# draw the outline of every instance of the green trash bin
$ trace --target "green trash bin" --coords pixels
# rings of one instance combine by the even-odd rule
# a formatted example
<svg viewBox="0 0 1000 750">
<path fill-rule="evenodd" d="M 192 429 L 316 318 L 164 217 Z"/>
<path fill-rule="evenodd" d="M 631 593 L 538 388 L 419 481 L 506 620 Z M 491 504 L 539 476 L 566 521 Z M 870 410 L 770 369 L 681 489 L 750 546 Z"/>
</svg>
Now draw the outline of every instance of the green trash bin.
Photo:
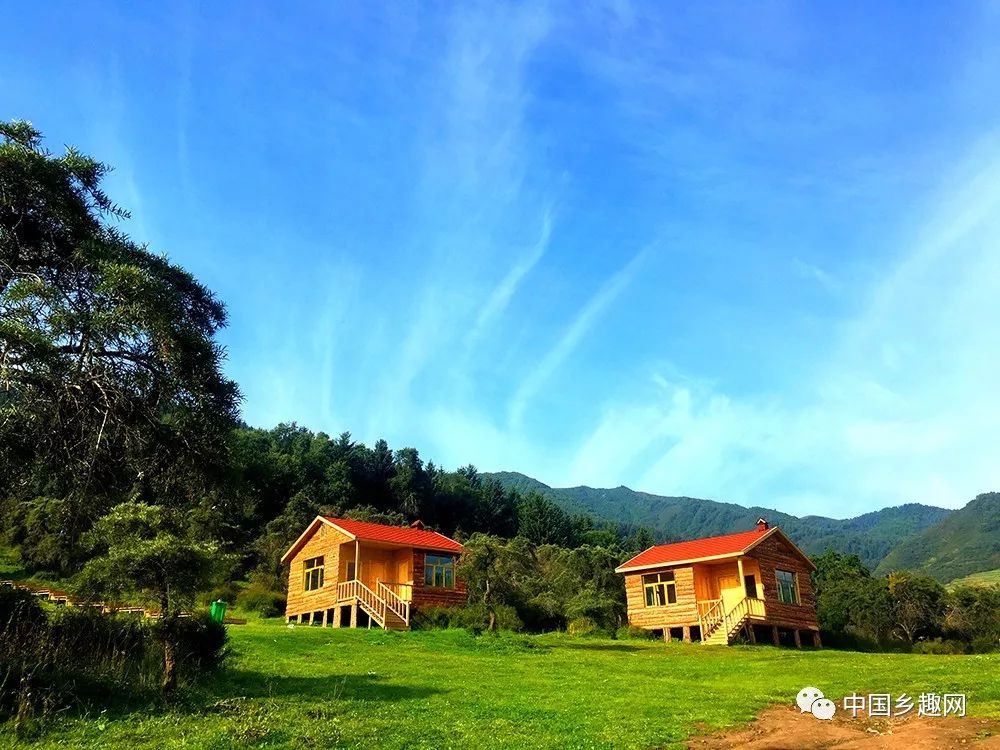
<svg viewBox="0 0 1000 750">
<path fill-rule="evenodd" d="M 227 602 L 220 600 L 216 600 L 211 603 L 210 608 L 210 618 L 215 622 L 221 624 L 224 622 L 225 615 L 227 607 Z"/>
</svg>

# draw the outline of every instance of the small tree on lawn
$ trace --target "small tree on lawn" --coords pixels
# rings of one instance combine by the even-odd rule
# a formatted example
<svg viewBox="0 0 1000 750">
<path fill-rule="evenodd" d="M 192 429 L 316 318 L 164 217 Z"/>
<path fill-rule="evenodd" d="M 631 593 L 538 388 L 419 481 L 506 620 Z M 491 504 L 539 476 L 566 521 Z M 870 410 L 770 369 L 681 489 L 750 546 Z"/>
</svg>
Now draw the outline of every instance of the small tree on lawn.
<svg viewBox="0 0 1000 750">
<path fill-rule="evenodd" d="M 184 513 L 164 507 L 129 501 L 116 506 L 96 523 L 86 540 L 95 555 L 82 569 L 79 579 L 80 593 L 97 597 L 128 597 L 154 603 L 160 607 L 161 631 L 164 653 L 163 693 L 167 698 L 174 692 L 177 682 L 176 642 L 172 627 L 184 607 L 192 605 L 196 593 L 210 587 L 223 568 L 226 558 L 220 555 L 215 543 L 192 538 Z"/>
<path fill-rule="evenodd" d="M 527 576 L 531 555 L 529 542 L 519 537 L 506 542 L 495 536 L 476 533 L 464 545 L 464 552 L 458 566 L 458 575 L 467 582 L 470 601 L 481 602 L 488 614 L 488 629 L 494 632 L 497 628 L 497 608 L 503 606 L 512 606 L 519 598 L 521 585 Z"/>
<path fill-rule="evenodd" d="M 914 643 L 918 634 L 935 631 L 939 629 L 944 612 L 945 590 L 939 583 L 930 577 L 901 572 L 888 575 L 888 588 L 893 607 L 894 625 L 910 644 Z"/>
</svg>

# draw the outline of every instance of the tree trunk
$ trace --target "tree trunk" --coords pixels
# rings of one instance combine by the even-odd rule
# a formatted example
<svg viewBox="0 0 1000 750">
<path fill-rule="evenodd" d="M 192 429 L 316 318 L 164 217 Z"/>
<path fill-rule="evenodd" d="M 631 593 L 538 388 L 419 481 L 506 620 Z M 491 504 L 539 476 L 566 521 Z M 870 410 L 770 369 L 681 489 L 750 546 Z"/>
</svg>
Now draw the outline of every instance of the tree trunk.
<svg viewBox="0 0 1000 750">
<path fill-rule="evenodd" d="M 176 671 L 177 671 L 174 627 L 174 616 L 169 610 L 170 604 L 169 595 L 166 591 L 161 597 L 161 622 L 164 656 L 164 669 L 162 685 L 162 692 L 164 699 L 169 701 L 173 696 L 176 690 L 177 680 Z"/>
<path fill-rule="evenodd" d="M 170 700 L 175 692 L 177 683 L 176 672 L 176 660 L 175 645 L 173 641 L 173 635 L 170 631 L 165 634 L 163 645 L 164 649 L 164 671 L 162 687 L 163 695 L 165 699 Z"/>
<path fill-rule="evenodd" d="M 493 608 L 491 606 L 488 611 L 489 620 L 488 621 L 488 630 L 493 633 L 496 629 L 496 614 Z"/>
</svg>

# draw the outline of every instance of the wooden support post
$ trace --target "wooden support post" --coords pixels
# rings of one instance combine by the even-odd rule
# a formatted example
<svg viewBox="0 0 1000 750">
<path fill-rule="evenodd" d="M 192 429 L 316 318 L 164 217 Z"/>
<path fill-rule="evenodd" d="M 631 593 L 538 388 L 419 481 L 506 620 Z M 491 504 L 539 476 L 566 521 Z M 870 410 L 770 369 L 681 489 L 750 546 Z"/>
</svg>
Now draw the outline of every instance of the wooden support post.
<svg viewBox="0 0 1000 750">
<path fill-rule="evenodd" d="M 793 630 L 794 643 L 796 647 L 801 649 L 802 645 L 800 632 L 798 628 Z"/>
<path fill-rule="evenodd" d="M 334 607 L 333 628 L 339 628 L 342 626 L 341 619 L 341 615 L 342 607 L 338 605 Z"/>
<path fill-rule="evenodd" d="M 740 588 L 745 590 L 745 585 L 744 570 L 743 566 L 742 557 L 737 557 L 738 581 Z"/>
<path fill-rule="evenodd" d="M 773 625 L 772 628 L 773 642 L 775 646 L 780 645 L 779 628 L 775 625 Z"/>
<path fill-rule="evenodd" d="M 691 643 L 691 635 L 690 626 L 685 625 L 682 629 L 682 639 L 684 643 Z"/>
<path fill-rule="evenodd" d="M 357 628 L 358 612 L 358 606 L 355 602 L 355 604 L 351 605 L 350 626 L 352 628 Z"/>
<path fill-rule="evenodd" d="M 752 623 L 748 623 L 747 627 L 749 639 L 752 644 L 756 644 L 756 638 L 755 631 L 754 627 Z"/>
<path fill-rule="evenodd" d="M 328 626 L 328 621 L 327 623 L 329 611 L 328 609 L 323 609 L 322 621 L 321 626 L 325 628 Z"/>
<path fill-rule="evenodd" d="M 360 541 L 356 539 L 355 550 L 355 580 L 361 580 L 361 575 L 359 567 L 360 559 Z"/>
<path fill-rule="evenodd" d="M 670 643 L 672 640 L 671 628 L 667 627 L 663 627 L 663 639 L 665 643 Z"/>
<path fill-rule="evenodd" d="M 822 646 L 821 641 L 821 637 L 819 631 L 812 631 L 813 643 L 814 647 L 819 648 Z"/>
</svg>

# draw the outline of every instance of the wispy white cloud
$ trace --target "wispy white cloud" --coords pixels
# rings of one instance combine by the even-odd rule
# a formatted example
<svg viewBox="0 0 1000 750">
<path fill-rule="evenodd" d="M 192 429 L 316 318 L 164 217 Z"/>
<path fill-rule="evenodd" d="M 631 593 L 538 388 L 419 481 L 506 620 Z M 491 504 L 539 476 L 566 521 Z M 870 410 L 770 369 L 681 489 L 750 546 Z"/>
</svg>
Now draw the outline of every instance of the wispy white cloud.
<svg viewBox="0 0 1000 750">
<path fill-rule="evenodd" d="M 844 516 L 887 505 L 913 501 L 959 507 L 976 493 L 1000 488 L 1000 469 L 981 449 L 991 444 L 1000 413 L 995 384 L 1000 365 L 1000 333 L 993 322 L 1000 293 L 1000 141 L 992 148 L 978 148 L 933 199 L 937 210 L 924 211 L 925 221 L 896 240 L 910 250 L 899 255 L 868 293 L 869 302 L 832 332 L 830 352 L 797 387 L 776 392 L 729 395 L 710 383 L 683 383 L 654 374 L 655 389 L 609 399 L 591 432 L 583 440 L 572 462 L 568 481 L 607 485 L 631 480 L 639 489 L 667 494 L 686 494 L 778 506 L 792 511 Z"/>
<path fill-rule="evenodd" d="M 833 275 L 816 265 L 802 260 L 798 258 L 793 258 L 793 267 L 796 273 L 802 278 L 815 282 L 829 292 L 834 293 L 839 290 L 840 285 Z"/>
<path fill-rule="evenodd" d="M 603 284 L 601 288 L 591 297 L 564 331 L 555 344 L 523 380 L 509 403 L 510 423 L 514 429 L 519 427 L 525 409 L 529 402 L 570 355 L 606 310 L 624 290 L 649 253 L 648 247 L 636 254 Z"/>
<path fill-rule="evenodd" d="M 467 348 L 472 349 L 487 329 L 504 311 L 522 282 L 545 254 L 548 248 L 552 232 L 553 216 L 553 209 L 546 209 L 543 215 L 540 235 L 529 251 L 514 264 L 496 286 L 481 309 L 467 337 Z"/>
</svg>

